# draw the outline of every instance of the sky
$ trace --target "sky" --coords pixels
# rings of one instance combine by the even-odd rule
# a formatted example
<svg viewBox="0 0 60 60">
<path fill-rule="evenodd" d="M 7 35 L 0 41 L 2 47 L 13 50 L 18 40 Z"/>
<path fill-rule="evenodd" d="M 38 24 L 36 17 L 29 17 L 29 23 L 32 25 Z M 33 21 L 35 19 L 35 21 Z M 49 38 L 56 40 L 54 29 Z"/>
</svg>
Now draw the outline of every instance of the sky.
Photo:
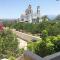
<svg viewBox="0 0 60 60">
<path fill-rule="evenodd" d="M 56 15 L 60 14 L 60 1 L 52 0 L 29 0 L 31 1 L 27 0 L 0 0 L 0 18 L 19 18 L 21 14 L 23 14 L 26 9 L 30 3 L 32 6 L 33 11 L 36 12 L 36 6 L 40 5 L 38 6 L 40 6 L 41 14 L 42 15 Z"/>
</svg>

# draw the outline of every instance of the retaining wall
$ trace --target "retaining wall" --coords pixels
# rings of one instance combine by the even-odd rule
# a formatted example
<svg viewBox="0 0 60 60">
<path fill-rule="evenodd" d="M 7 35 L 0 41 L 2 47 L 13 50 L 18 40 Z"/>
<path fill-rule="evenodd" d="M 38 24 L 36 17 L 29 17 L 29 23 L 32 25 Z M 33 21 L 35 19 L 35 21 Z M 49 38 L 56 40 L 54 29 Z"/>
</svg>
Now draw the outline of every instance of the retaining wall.
<svg viewBox="0 0 60 60">
<path fill-rule="evenodd" d="M 60 60 L 60 52 L 47 56 L 43 58 L 29 51 L 25 51 L 23 55 L 24 56 L 24 60 Z"/>
</svg>

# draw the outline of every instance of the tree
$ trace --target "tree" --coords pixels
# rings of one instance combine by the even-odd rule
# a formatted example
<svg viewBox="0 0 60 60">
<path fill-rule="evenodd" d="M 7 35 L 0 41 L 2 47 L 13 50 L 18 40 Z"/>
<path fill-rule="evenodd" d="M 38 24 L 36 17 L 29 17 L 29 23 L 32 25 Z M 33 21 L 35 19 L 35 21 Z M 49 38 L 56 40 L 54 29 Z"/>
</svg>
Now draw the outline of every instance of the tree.
<svg viewBox="0 0 60 60">
<path fill-rule="evenodd" d="M 42 21 L 48 21 L 49 19 L 46 15 L 44 16 L 42 16 Z"/>
<path fill-rule="evenodd" d="M 57 15 L 55 19 L 54 20 L 60 21 L 60 15 Z"/>
<path fill-rule="evenodd" d="M 43 30 L 42 33 L 41 39 L 42 38 L 44 40 L 48 37 L 48 33 L 47 30 Z"/>
</svg>

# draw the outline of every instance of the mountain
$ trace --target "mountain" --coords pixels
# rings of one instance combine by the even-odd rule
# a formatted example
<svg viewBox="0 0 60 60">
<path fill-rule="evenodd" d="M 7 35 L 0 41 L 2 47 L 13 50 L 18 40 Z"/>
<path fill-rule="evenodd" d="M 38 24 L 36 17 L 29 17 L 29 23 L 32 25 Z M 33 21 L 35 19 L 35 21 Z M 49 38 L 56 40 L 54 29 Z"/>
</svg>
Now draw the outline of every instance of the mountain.
<svg viewBox="0 0 60 60">
<path fill-rule="evenodd" d="M 57 16 L 55 15 L 47 15 L 49 19 L 50 17 L 51 21 L 53 19 Z"/>
</svg>

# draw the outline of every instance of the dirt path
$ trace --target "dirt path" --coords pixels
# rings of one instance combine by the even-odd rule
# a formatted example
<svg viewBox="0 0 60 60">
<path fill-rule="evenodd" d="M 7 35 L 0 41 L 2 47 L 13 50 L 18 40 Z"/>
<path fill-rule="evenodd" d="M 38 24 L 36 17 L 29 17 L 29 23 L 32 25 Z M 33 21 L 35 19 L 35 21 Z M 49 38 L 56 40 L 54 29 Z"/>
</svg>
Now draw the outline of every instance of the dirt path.
<svg viewBox="0 0 60 60">
<path fill-rule="evenodd" d="M 24 33 L 17 31 L 14 29 L 12 29 L 13 33 L 14 31 L 18 37 L 19 38 L 28 42 L 32 41 L 33 39 L 38 40 L 40 40 L 42 38 L 35 36 Z"/>
<path fill-rule="evenodd" d="M 27 50 L 27 42 L 19 38 L 17 38 L 19 43 L 18 47 L 21 49 L 22 48 L 24 48 L 24 50 Z"/>
</svg>

